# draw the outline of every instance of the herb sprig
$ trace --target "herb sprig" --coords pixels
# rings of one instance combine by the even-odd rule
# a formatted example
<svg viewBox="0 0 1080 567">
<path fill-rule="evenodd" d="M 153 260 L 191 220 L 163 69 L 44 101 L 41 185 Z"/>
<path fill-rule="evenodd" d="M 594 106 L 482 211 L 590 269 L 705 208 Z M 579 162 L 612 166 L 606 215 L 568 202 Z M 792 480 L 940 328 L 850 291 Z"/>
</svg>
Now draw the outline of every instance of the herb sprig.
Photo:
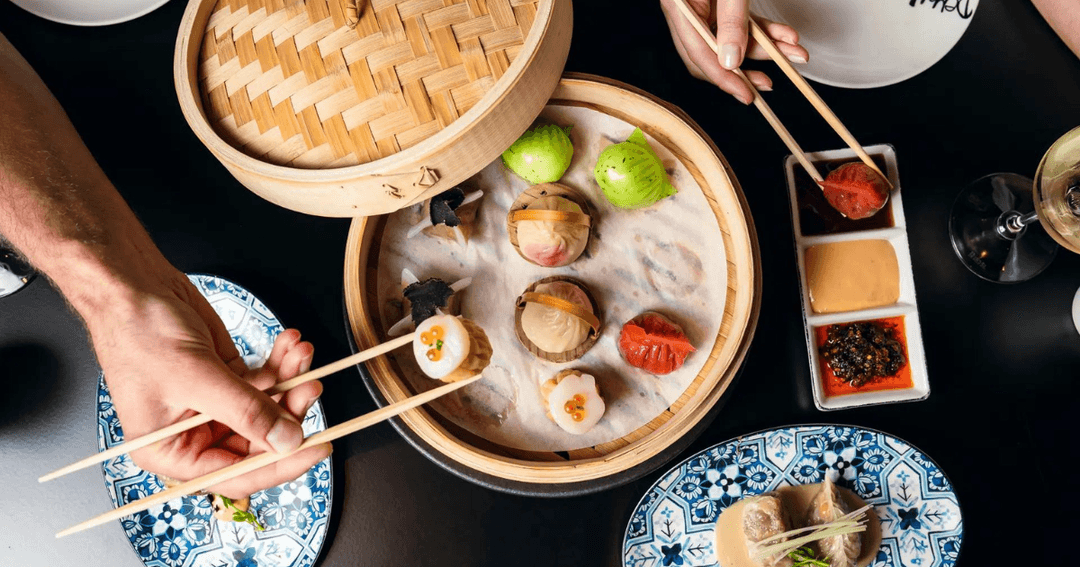
<svg viewBox="0 0 1080 567">
<path fill-rule="evenodd" d="M 790 552 L 787 556 L 794 561 L 793 567 L 830 567 L 829 557 L 827 556 L 822 560 L 817 559 L 815 554 L 812 548 L 804 546 Z"/>
<path fill-rule="evenodd" d="M 225 508 L 233 509 L 233 516 L 232 518 L 234 522 L 242 522 L 252 524 L 257 531 L 264 531 L 265 528 L 261 525 L 254 514 L 249 511 L 241 510 L 234 504 L 232 500 L 224 496 L 220 495 L 219 496 Z"/>
</svg>

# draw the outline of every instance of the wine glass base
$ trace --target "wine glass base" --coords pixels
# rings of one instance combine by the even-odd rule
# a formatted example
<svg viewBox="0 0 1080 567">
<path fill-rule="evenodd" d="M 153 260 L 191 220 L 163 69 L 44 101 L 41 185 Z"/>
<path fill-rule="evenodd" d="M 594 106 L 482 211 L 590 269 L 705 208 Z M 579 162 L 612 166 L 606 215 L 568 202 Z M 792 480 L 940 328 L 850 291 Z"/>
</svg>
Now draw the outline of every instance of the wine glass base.
<svg viewBox="0 0 1080 567">
<path fill-rule="evenodd" d="M 1043 271 L 1055 258 L 1059 246 L 1045 231 L 1039 222 L 1031 222 L 1016 234 L 1004 229 L 1002 220 L 1034 211 L 1031 179 L 1012 173 L 996 173 L 978 179 L 962 190 L 954 202 L 949 218 L 949 234 L 955 253 L 969 270 L 983 279 L 997 283 L 1017 283 L 1031 279 Z"/>
<path fill-rule="evenodd" d="M 12 251 L 0 246 L 0 298 L 6 297 L 25 287 L 35 276 L 34 270 Z"/>
</svg>

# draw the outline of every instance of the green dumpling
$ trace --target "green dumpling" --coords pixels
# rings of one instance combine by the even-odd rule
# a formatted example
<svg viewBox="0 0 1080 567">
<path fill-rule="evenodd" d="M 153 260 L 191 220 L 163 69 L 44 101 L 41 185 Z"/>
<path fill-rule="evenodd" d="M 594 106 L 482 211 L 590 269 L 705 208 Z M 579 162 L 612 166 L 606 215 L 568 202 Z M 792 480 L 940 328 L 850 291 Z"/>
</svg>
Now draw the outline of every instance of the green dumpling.
<svg viewBox="0 0 1080 567">
<path fill-rule="evenodd" d="M 532 184 L 548 183 L 558 181 L 569 167 L 573 154 L 573 146 L 569 136 L 570 127 L 562 128 L 556 125 L 544 125 L 527 131 L 501 155 L 505 166 Z"/>
<path fill-rule="evenodd" d="M 642 131 L 638 127 L 626 141 L 606 148 L 600 155 L 594 172 L 596 180 L 608 200 L 617 207 L 632 209 L 650 206 L 660 200 L 675 194 L 676 190 L 670 184 L 661 160 L 649 145 Z"/>
</svg>

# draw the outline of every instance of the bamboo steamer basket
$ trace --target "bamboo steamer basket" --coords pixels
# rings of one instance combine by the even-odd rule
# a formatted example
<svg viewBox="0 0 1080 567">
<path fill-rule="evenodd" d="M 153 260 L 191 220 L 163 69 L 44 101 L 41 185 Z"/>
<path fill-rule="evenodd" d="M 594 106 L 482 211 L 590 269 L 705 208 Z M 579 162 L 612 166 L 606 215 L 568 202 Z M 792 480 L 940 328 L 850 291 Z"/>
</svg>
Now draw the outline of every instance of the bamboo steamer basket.
<svg viewBox="0 0 1080 567">
<path fill-rule="evenodd" d="M 182 113 L 199 139 L 241 183 L 261 197 L 292 210 L 331 218 L 389 213 L 455 186 L 487 165 L 524 132 L 543 107 L 559 80 L 569 49 L 572 25 L 571 0 L 190 0 L 180 26 L 174 59 L 174 78 Z"/>
<path fill-rule="evenodd" d="M 727 261 L 727 288 L 721 329 L 710 347 L 698 349 L 709 356 L 699 375 L 671 407 L 629 435 L 601 445 L 565 452 L 535 452 L 506 447 L 479 437 L 424 407 L 403 414 L 395 426 L 425 454 L 452 472 L 493 488 L 531 495 L 574 495 L 615 485 L 607 481 L 619 477 L 619 483 L 634 479 L 663 464 L 706 426 L 721 398 L 737 374 L 752 339 L 759 312 L 761 284 L 758 245 L 749 209 L 732 170 L 708 136 L 681 110 L 639 90 L 606 78 L 569 73 L 560 82 L 548 104 L 589 107 L 638 126 L 674 153 L 701 185 L 721 230 Z M 378 247 L 386 217 L 354 218 L 348 236 L 345 260 L 344 291 L 349 330 L 358 349 L 364 349 L 387 340 L 377 322 L 376 278 Z M 416 394 L 387 356 L 368 362 L 368 384 L 379 403 L 392 403 Z"/>
</svg>

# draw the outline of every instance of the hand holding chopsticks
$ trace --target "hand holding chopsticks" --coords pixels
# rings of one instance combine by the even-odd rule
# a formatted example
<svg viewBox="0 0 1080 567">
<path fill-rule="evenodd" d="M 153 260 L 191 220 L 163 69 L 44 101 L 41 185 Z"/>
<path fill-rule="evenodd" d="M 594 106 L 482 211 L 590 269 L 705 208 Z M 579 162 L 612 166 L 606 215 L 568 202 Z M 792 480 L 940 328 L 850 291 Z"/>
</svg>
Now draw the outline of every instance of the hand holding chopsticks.
<svg viewBox="0 0 1080 567">
<path fill-rule="evenodd" d="M 881 172 L 847 129 L 804 79 L 798 73 L 764 30 L 751 16 L 749 23 L 751 34 L 756 41 L 783 70 L 833 128 L 867 165 L 879 173 Z M 790 151 L 815 181 L 822 182 L 822 177 L 807 157 L 801 148 L 765 102 L 758 91 L 742 72 L 737 69 L 733 71 L 743 79 L 753 94 L 753 103 L 773 128 Z M 700 37 L 719 57 L 722 51 L 713 35 L 685 0 L 671 0 L 684 18 L 689 22 Z"/>
<path fill-rule="evenodd" d="M 261 453 L 229 466 L 125 505 L 57 533 L 57 539 L 145 510 L 173 499 L 191 494 L 282 460 L 298 452 L 324 444 L 386 420 L 477 381 L 482 375 L 477 375 L 467 379 L 447 384 L 382 408 L 311 435 L 292 453 Z"/>
<path fill-rule="evenodd" d="M 40 477 L 38 482 L 46 482 L 54 479 L 147 446 L 212 421 L 211 417 L 205 414 L 198 414 L 159 430 L 125 442 Z M 354 365 L 359 364 L 410 343 L 416 333 L 406 335 L 365 350 L 335 362 L 274 385 L 264 392 L 270 395 L 286 392 L 302 384 L 319 379 Z"/>
</svg>

